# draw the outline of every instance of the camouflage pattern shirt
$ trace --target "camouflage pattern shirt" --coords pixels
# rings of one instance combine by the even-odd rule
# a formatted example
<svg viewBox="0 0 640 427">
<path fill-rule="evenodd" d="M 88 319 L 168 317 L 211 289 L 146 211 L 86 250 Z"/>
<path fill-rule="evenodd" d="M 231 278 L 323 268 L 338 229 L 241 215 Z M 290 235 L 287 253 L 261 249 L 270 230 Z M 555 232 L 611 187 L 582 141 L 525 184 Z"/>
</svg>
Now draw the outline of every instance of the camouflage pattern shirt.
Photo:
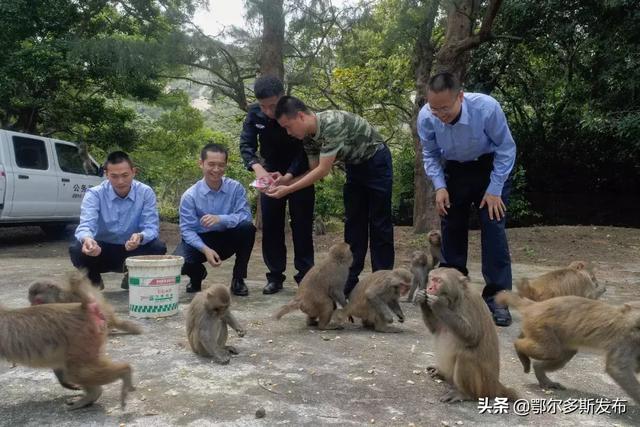
<svg viewBox="0 0 640 427">
<path fill-rule="evenodd" d="M 305 138 L 304 143 L 305 150 L 310 159 L 319 157 L 336 156 L 336 160 L 343 161 L 347 164 L 360 164 L 370 159 L 376 152 L 380 145 L 385 143 L 383 137 L 363 118 L 350 112 L 334 110 L 316 113 L 317 121 L 317 133 L 312 137 Z"/>
</svg>

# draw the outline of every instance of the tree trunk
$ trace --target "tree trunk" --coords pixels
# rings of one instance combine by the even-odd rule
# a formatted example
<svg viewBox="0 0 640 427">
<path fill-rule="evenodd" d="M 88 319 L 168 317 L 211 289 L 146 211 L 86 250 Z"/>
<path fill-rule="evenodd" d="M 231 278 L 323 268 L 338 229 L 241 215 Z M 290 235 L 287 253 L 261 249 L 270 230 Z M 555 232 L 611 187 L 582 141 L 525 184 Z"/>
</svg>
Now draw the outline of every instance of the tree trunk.
<svg viewBox="0 0 640 427">
<path fill-rule="evenodd" d="M 276 76 L 283 80 L 284 76 L 283 54 L 285 27 L 285 20 L 283 8 L 283 0 L 263 0 L 261 7 L 263 22 L 263 30 L 261 46 L 261 53 L 259 61 L 260 70 L 260 74 L 267 75 L 267 74 Z"/>
<path fill-rule="evenodd" d="M 424 233 L 432 229 L 439 229 L 439 218 L 436 211 L 432 181 L 427 179 L 423 165 L 422 148 L 417 132 L 417 116 L 425 102 L 426 88 L 431 71 L 434 53 L 431 39 L 440 1 L 432 0 L 427 9 L 419 30 L 415 48 L 414 62 L 413 66 L 416 80 L 416 94 L 411 123 L 415 149 L 413 225 L 415 233 Z"/>
<path fill-rule="evenodd" d="M 260 9 L 263 20 L 263 30 L 261 44 L 261 53 L 259 61 L 260 75 L 272 75 L 277 77 L 284 81 L 284 62 L 283 64 L 284 49 L 285 20 L 283 6 L 283 0 L 263 0 Z M 262 230 L 262 222 L 260 196 L 257 199 L 255 225 L 258 230 Z"/>
<path fill-rule="evenodd" d="M 432 64 L 434 58 L 431 38 L 434 22 L 440 1 L 432 0 L 429 4 L 416 45 L 416 54 L 417 62 L 415 66 L 417 91 L 412 128 L 416 142 L 416 153 L 414 191 L 414 232 L 423 233 L 432 228 L 439 228 L 439 220 L 435 207 L 435 197 L 432 184 L 425 176 L 422 160 L 421 146 L 415 129 L 416 125 L 415 120 L 426 95 L 426 88 L 430 74 L 447 71 L 457 76 L 463 83 L 466 73 L 466 69 L 471 50 L 491 38 L 491 27 L 503 0 L 490 0 L 487 4 L 479 31 L 474 35 L 474 23 L 478 16 L 480 0 L 447 0 L 447 29 L 443 45 L 435 55 L 435 63 Z"/>
</svg>

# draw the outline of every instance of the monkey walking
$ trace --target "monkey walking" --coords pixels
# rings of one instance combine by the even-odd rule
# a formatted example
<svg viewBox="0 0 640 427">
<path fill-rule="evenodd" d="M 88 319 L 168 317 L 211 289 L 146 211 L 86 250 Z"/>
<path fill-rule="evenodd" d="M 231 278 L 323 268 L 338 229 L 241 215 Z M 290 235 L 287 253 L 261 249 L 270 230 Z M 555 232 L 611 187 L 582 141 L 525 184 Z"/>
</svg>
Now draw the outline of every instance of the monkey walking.
<svg viewBox="0 0 640 427">
<path fill-rule="evenodd" d="M 606 285 L 600 285 L 596 279 L 592 266 L 584 261 L 573 261 L 568 267 L 552 271 L 542 275 L 534 280 L 522 279 L 518 285 L 518 293 L 521 297 L 530 299 L 534 301 L 541 301 L 560 296 L 567 296 L 571 295 L 594 299 L 600 298 L 606 291 Z"/>
<path fill-rule="evenodd" d="M 331 246 L 327 258 L 310 269 L 301 282 L 295 297 L 285 305 L 281 307 L 275 315 L 277 320 L 286 314 L 299 309 L 307 315 L 307 326 L 317 326 L 320 330 L 340 328 L 342 326 L 329 325 L 337 302 L 342 308 L 347 305 L 344 293 L 344 288 L 353 259 L 352 253 L 348 244 L 343 242 Z"/>
<path fill-rule="evenodd" d="M 572 359 L 579 349 L 589 349 L 605 351 L 606 359 L 606 371 L 619 386 L 640 405 L 640 384 L 636 377 L 636 372 L 640 371 L 640 302 L 632 302 L 617 306 L 610 305 L 604 302 L 577 296 L 565 296 L 537 302 L 522 298 L 511 292 L 501 292 L 496 297 L 496 302 L 516 308 L 522 315 L 521 335 L 513 344 L 526 374 L 530 371 L 532 358 L 534 372 L 540 386 L 547 389 L 565 389 L 562 385 L 549 379 L 545 373 L 561 369 Z"/>
<path fill-rule="evenodd" d="M 239 354 L 236 348 L 226 345 L 228 334 L 228 326 L 235 330 L 240 338 L 245 335 L 245 330 L 237 321 L 230 310 L 231 297 L 228 288 L 221 286 L 212 286 L 203 291 L 196 294 L 189 306 L 186 316 L 186 325 L 188 340 L 193 351 L 199 355 L 212 357 L 217 363 L 228 364 L 232 354 Z"/>
<path fill-rule="evenodd" d="M 500 367 L 498 338 L 495 326 L 490 312 L 482 297 L 469 289 L 469 279 L 458 271 L 451 268 L 436 268 L 429 273 L 427 289 L 418 291 L 415 297 L 415 302 L 421 309 L 425 325 L 435 336 L 435 349 L 437 366 L 428 368 L 432 376 L 440 377 L 452 385 L 453 389 L 441 398 L 442 402 L 453 402 L 467 400 L 476 400 L 482 397 L 505 397 L 515 401 L 518 397 L 515 391 L 502 385 L 499 380 Z"/>
<path fill-rule="evenodd" d="M 361 318 L 363 326 L 371 328 L 379 332 L 402 332 L 402 330 L 388 325 L 393 322 L 394 313 L 401 324 L 405 318 L 399 303 L 400 296 L 404 296 L 408 291 L 414 275 L 404 268 L 398 268 L 393 270 L 380 270 L 373 273 L 359 282 L 351 293 L 349 303 L 342 309 L 336 310 L 335 315 L 338 322 L 343 323 L 352 316 Z"/>
<path fill-rule="evenodd" d="M 140 325 L 132 321 L 120 319 L 116 314 L 114 308 L 105 300 L 104 296 L 93 287 L 85 276 L 84 278 L 79 274 L 73 274 L 69 280 L 80 280 L 73 286 L 64 287 L 53 281 L 46 279 L 33 282 L 30 286 L 28 292 L 28 299 L 32 305 L 55 303 L 62 303 L 81 302 L 83 296 L 77 293 L 78 288 L 82 294 L 88 295 L 95 300 L 106 319 L 108 329 L 115 328 L 133 334 L 141 334 L 143 331 Z"/>
<path fill-rule="evenodd" d="M 112 362 L 104 353 L 107 332 L 105 319 L 98 304 L 87 294 L 82 292 L 80 286 L 83 279 L 74 275 L 70 288 L 82 298 L 80 303 L 51 304 L 39 305 L 18 309 L 8 309 L 0 307 L 0 356 L 14 363 L 37 368 L 53 368 L 64 382 L 76 384 L 84 390 L 85 395 L 74 402 L 69 403 L 69 409 L 76 409 L 91 405 L 102 395 L 102 385 L 122 379 L 121 398 L 121 407 L 125 406 L 128 393 L 135 390 L 132 381 L 132 370 L 129 364 Z"/>
</svg>

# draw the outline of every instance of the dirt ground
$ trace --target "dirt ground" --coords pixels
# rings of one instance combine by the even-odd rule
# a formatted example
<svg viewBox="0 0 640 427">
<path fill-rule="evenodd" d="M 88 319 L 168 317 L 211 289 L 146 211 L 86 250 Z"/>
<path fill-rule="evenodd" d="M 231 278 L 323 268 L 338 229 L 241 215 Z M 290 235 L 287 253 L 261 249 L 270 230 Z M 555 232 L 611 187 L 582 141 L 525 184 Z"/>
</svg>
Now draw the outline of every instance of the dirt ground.
<svg viewBox="0 0 640 427">
<path fill-rule="evenodd" d="M 0 425 L 129 425 L 133 426 L 198 425 L 389 425 L 393 426 L 484 425 L 595 425 L 640 425 L 640 408 L 630 401 L 623 412 L 606 405 L 597 410 L 552 413 L 551 409 L 535 411 L 533 407 L 556 398 L 567 404 L 571 398 L 591 406 L 597 400 L 629 399 L 604 372 L 603 356 L 581 352 L 562 370 L 549 376 L 567 386 L 567 391 L 546 391 L 539 389 L 532 374 L 524 374 L 511 345 L 518 334 L 520 318 L 515 313 L 513 326 L 499 329 L 502 383 L 517 390 L 531 407 L 530 415 L 516 415 L 512 407 L 502 414 L 480 413 L 478 401 L 449 405 L 437 401 L 448 389 L 425 374 L 426 367 L 434 362 L 432 337 L 421 322 L 418 308 L 405 302 L 402 306 L 407 319 L 400 334 L 382 334 L 362 330 L 357 323 L 339 331 L 323 332 L 307 328 L 302 313 L 293 313 L 279 321 L 272 320 L 272 313 L 295 294 L 294 284 L 288 279 L 283 292 L 272 296 L 261 295 L 265 272 L 258 236 L 249 268 L 250 297 L 233 297 L 233 311 L 249 332 L 243 339 L 230 334 L 230 343 L 241 351 L 224 367 L 192 354 L 185 341 L 183 312 L 192 296 L 181 293 L 179 314 L 168 318 L 139 320 L 145 329 L 143 336 L 111 335 L 107 347 L 111 358 L 132 363 L 137 391 L 131 394 L 125 410 L 118 406 L 119 383 L 106 386 L 103 395 L 93 407 L 69 413 L 64 408 L 64 401 L 75 394 L 58 386 L 49 370 L 14 367 L 0 359 Z M 598 279 L 609 287 L 603 299 L 614 304 L 640 299 L 640 230 L 608 227 L 540 227 L 508 230 L 515 279 L 532 277 L 580 258 L 596 263 Z M 0 300 L 6 308 L 26 306 L 26 291 L 30 282 L 41 277 L 61 278 L 71 268 L 67 253 L 68 241 L 48 239 L 35 227 L 0 229 Z M 412 250 L 425 247 L 424 237 L 415 235 L 409 227 L 396 228 L 397 265 L 404 265 Z M 119 288 L 121 274 L 105 273 L 105 295 L 121 316 L 127 317 L 128 293 Z M 470 275 L 478 291 L 482 288 L 478 231 L 470 234 Z M 341 239 L 340 232 L 315 237 L 316 258 L 321 260 L 330 244 Z M 210 283 L 229 284 L 232 264 L 226 261 L 220 269 L 210 270 Z M 172 252 L 178 241 L 177 226 L 163 223 L 161 234 Z M 267 417 L 256 420 L 255 411 L 263 407 Z"/>
</svg>

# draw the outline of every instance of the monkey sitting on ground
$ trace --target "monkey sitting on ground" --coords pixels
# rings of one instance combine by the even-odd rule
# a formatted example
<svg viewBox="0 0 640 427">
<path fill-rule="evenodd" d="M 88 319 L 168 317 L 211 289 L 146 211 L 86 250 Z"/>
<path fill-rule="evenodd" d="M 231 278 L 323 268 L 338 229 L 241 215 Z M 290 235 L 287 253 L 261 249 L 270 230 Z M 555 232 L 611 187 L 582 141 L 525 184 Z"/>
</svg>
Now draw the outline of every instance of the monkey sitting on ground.
<svg viewBox="0 0 640 427">
<path fill-rule="evenodd" d="M 549 379 L 545 372 L 556 371 L 565 366 L 580 349 L 604 350 L 606 357 L 606 371 L 621 388 L 640 405 L 640 385 L 635 375 L 640 369 L 640 302 L 630 302 L 617 307 L 604 302 L 576 296 L 557 297 L 541 302 L 534 302 L 510 292 L 502 292 L 496 296 L 496 302 L 514 307 L 522 313 L 521 335 L 513 344 L 526 374 L 530 371 L 531 359 L 535 359 L 533 369 L 540 386 L 547 389 L 565 389 L 562 385 Z"/>
<path fill-rule="evenodd" d="M 54 303 L 63 303 L 80 302 L 82 298 L 78 293 L 73 291 L 70 287 L 63 287 L 51 280 L 44 279 L 33 282 L 29 287 L 28 296 L 31 305 Z M 88 285 L 82 287 L 81 292 L 85 293 L 91 296 L 99 306 L 106 319 L 108 328 L 115 328 L 133 334 L 142 334 L 142 329 L 140 325 L 128 320 L 122 320 L 115 314 L 115 310 L 105 299 L 101 293 L 96 290 L 93 286 Z"/>
<path fill-rule="evenodd" d="M 335 315 L 338 322 L 344 323 L 346 319 L 352 316 L 361 318 L 363 326 L 372 328 L 379 332 L 402 332 L 402 330 L 388 325 L 393 322 L 393 314 L 397 315 L 399 322 L 404 322 L 404 315 L 399 304 L 399 298 L 407 293 L 413 277 L 409 271 L 403 268 L 399 268 L 392 270 L 380 270 L 373 273 L 359 282 L 351 293 L 349 303 L 342 309 L 336 310 Z"/>
<path fill-rule="evenodd" d="M 429 250 L 432 260 L 431 264 L 431 268 L 437 268 L 441 263 L 443 259 L 441 250 L 442 244 L 442 238 L 440 230 L 431 230 L 427 235 L 427 239 L 429 243 Z"/>
<path fill-rule="evenodd" d="M 188 340 L 193 351 L 202 356 L 210 356 L 219 364 L 228 364 L 232 354 L 239 354 L 234 347 L 226 345 L 228 334 L 228 326 L 235 330 L 239 337 L 245 336 L 245 330 L 237 321 L 230 310 L 231 297 L 228 289 L 222 286 L 214 285 L 201 292 L 197 293 L 191 302 L 186 315 L 186 325 Z"/>
<path fill-rule="evenodd" d="M 441 402 L 453 402 L 467 400 L 476 400 L 480 398 L 506 397 L 511 400 L 517 400 L 517 395 L 514 390 L 505 387 L 499 380 L 500 367 L 498 337 L 490 311 L 481 296 L 469 289 L 469 279 L 457 270 L 450 268 L 436 268 L 429 273 L 427 289 L 416 292 L 415 301 L 421 308 L 425 325 L 435 336 L 435 349 L 437 366 L 429 367 L 430 375 L 440 377 L 452 385 L 453 389 L 441 398 Z"/>
<path fill-rule="evenodd" d="M 344 293 L 344 287 L 348 277 L 350 267 L 353 261 L 352 253 L 348 244 L 343 242 L 333 245 L 329 250 L 328 257 L 310 269 L 306 274 L 300 284 L 295 297 L 280 309 L 274 316 L 279 319 L 286 314 L 299 309 L 307 315 L 307 326 L 313 326 L 317 325 L 320 330 L 340 328 L 342 326 L 329 325 L 333 313 L 337 302 L 342 308 L 347 305 Z"/>
<path fill-rule="evenodd" d="M 407 296 L 407 302 L 412 302 L 416 290 L 425 289 L 427 277 L 429 272 L 433 267 L 431 258 L 424 252 L 420 251 L 415 251 L 412 256 L 410 269 L 413 276 L 411 286 Z"/>
<path fill-rule="evenodd" d="M 606 292 L 606 285 L 600 285 L 596 279 L 592 266 L 582 261 L 573 261 L 568 267 L 552 271 L 541 276 L 533 280 L 522 279 L 518 285 L 518 293 L 521 297 L 530 299 L 534 301 L 543 301 L 554 297 L 574 295 L 592 299 L 597 299 Z"/>
<path fill-rule="evenodd" d="M 81 291 L 86 278 L 79 274 L 71 276 L 70 285 L 71 289 L 82 297 L 80 303 L 51 304 L 39 305 L 18 309 L 8 309 L 0 307 L 0 356 L 11 362 L 37 368 L 52 368 L 60 373 L 62 380 L 79 385 L 85 392 L 84 396 L 70 404 L 70 409 L 78 409 L 90 405 L 98 399 L 102 393 L 102 385 L 122 379 L 121 404 L 124 409 L 128 392 L 136 390 L 132 384 L 132 369 L 128 363 L 113 363 L 105 354 L 104 348 L 107 334 L 105 319 L 98 304 L 89 295 Z"/>
</svg>

